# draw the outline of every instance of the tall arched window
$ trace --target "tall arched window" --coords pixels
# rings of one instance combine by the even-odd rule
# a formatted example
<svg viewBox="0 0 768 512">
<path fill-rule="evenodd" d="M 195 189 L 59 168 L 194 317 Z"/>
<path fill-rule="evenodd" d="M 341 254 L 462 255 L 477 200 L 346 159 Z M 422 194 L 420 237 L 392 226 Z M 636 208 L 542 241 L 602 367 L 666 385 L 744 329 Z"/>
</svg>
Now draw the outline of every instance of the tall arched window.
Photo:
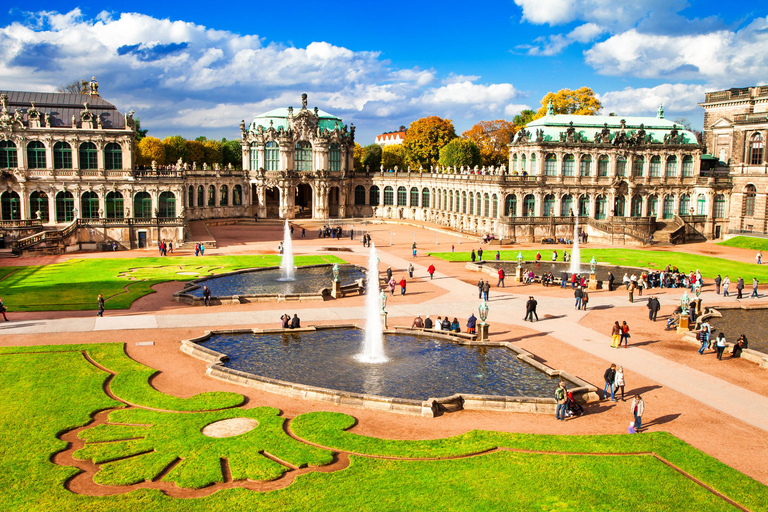
<svg viewBox="0 0 768 512">
<path fill-rule="evenodd" d="M 693 176 L 693 160 L 692 156 L 688 155 L 683 158 L 682 171 L 682 177 L 689 177 Z"/>
<path fill-rule="evenodd" d="M 11 141 L 5 140 L 0 142 L 0 168 L 14 168 L 18 167 L 17 163 L 18 159 L 17 154 L 17 150 L 16 145 Z"/>
<path fill-rule="evenodd" d="M 476 215 L 480 216 L 482 211 L 482 203 L 481 194 L 477 193 L 475 197 L 476 197 Z"/>
<path fill-rule="evenodd" d="M 172 192 L 168 191 L 164 191 L 159 195 L 158 202 L 158 216 L 161 218 L 176 218 L 176 201 L 175 196 Z"/>
<path fill-rule="evenodd" d="M 643 200 L 641 196 L 636 193 L 632 198 L 631 204 L 630 215 L 632 217 L 641 217 L 642 215 Z"/>
<path fill-rule="evenodd" d="M 451 190 L 448 195 L 449 199 L 447 210 L 450 211 L 454 210 L 453 209 L 454 199 L 453 191 Z"/>
<path fill-rule="evenodd" d="M 531 217 L 535 215 L 535 197 L 531 194 L 529 194 L 524 197 L 523 202 L 523 217 Z"/>
<path fill-rule="evenodd" d="M 633 158 L 633 166 L 632 175 L 635 177 L 643 177 L 644 167 L 644 157 L 639 155 Z"/>
<path fill-rule="evenodd" d="M 545 176 L 556 176 L 557 172 L 557 158 L 555 154 L 550 153 L 546 155 L 545 160 Z"/>
<path fill-rule="evenodd" d="M 575 160 L 573 154 L 568 154 L 564 156 L 562 167 L 563 165 L 563 169 L 562 176 L 574 176 L 574 165 Z"/>
<path fill-rule="evenodd" d="M 259 165 L 258 158 L 258 147 L 255 143 L 250 145 L 249 153 L 250 167 L 251 170 L 257 170 Z"/>
<path fill-rule="evenodd" d="M 429 189 L 426 187 L 422 189 L 422 207 L 426 208 L 430 207 L 430 193 Z"/>
<path fill-rule="evenodd" d="M 690 194 L 684 194 L 680 196 L 680 201 L 679 206 L 678 215 L 690 215 Z"/>
<path fill-rule="evenodd" d="M 277 142 L 273 141 L 268 141 L 265 146 L 265 170 L 270 171 L 275 171 L 279 170 L 279 146 Z"/>
<path fill-rule="evenodd" d="M 714 210 L 713 214 L 715 218 L 725 218 L 725 212 L 726 200 L 724 194 L 717 194 L 714 198 Z"/>
<path fill-rule="evenodd" d="M 614 216 L 621 217 L 625 217 L 625 208 L 626 200 L 623 195 L 617 195 L 615 199 L 614 206 Z"/>
<path fill-rule="evenodd" d="M 756 190 L 755 186 L 750 184 L 745 188 L 743 198 L 743 216 L 754 216 L 755 210 L 755 204 Z"/>
<path fill-rule="evenodd" d="M 70 144 L 66 142 L 61 141 L 54 143 L 53 150 L 53 159 L 54 169 L 72 169 L 73 164 L 72 159 L 72 150 Z"/>
<path fill-rule="evenodd" d="M 521 156 L 521 171 L 525 172 L 527 170 L 526 165 L 526 156 L 527 155 L 523 154 Z"/>
<path fill-rule="evenodd" d="M 373 206 L 377 206 L 379 205 L 380 197 L 380 191 L 378 186 L 374 185 L 370 187 L 369 194 L 370 200 L 369 204 Z"/>
<path fill-rule="evenodd" d="M 410 206 L 413 207 L 418 207 L 419 205 L 419 192 L 417 188 L 416 187 L 412 187 L 410 191 Z"/>
<path fill-rule="evenodd" d="M 505 216 L 509 216 L 513 217 L 517 216 L 517 200 L 516 195 L 512 194 L 506 196 L 505 201 L 505 208 L 504 212 Z"/>
<path fill-rule="evenodd" d="M 79 169 L 97 169 L 98 164 L 97 149 L 94 143 L 90 142 L 83 142 L 79 147 Z"/>
<path fill-rule="evenodd" d="M 306 141 L 299 141 L 295 147 L 295 163 L 296 171 L 312 171 L 312 147 L 310 143 Z"/>
<path fill-rule="evenodd" d="M 105 170 L 118 170 L 123 168 L 122 160 L 122 150 L 119 144 L 115 143 L 108 143 L 105 148 Z"/>
<path fill-rule="evenodd" d="M 80 217 L 86 219 L 95 219 L 99 217 L 99 199 L 97 193 L 92 191 L 87 191 L 82 193 L 81 198 L 81 204 Z"/>
<path fill-rule="evenodd" d="M 392 187 L 387 185 L 384 189 L 384 204 L 385 206 L 389 206 L 394 205 L 394 191 Z"/>
<path fill-rule="evenodd" d="M 659 215 L 659 204 L 658 206 L 659 200 L 657 195 L 651 195 L 648 200 L 648 215 L 656 217 Z"/>
<path fill-rule="evenodd" d="M 205 206 L 204 191 L 204 187 L 201 185 L 199 185 L 197 191 L 197 206 L 201 208 Z"/>
<path fill-rule="evenodd" d="M 706 198 L 704 194 L 699 194 L 697 198 L 696 211 L 696 215 L 706 215 Z"/>
<path fill-rule="evenodd" d="M 591 171 L 592 157 L 589 155 L 582 155 L 580 162 L 580 176 L 587 177 L 591 176 Z"/>
<path fill-rule="evenodd" d="M 495 193 L 492 197 L 492 218 L 498 218 L 498 197 Z"/>
<path fill-rule="evenodd" d="M 548 217 L 554 214 L 555 196 L 552 194 L 547 194 L 543 199 L 543 216 Z"/>
<path fill-rule="evenodd" d="M 650 177 L 661 177 L 661 157 L 657 155 L 651 158 L 650 165 L 649 173 Z"/>
<path fill-rule="evenodd" d="M 490 201 L 489 194 L 485 193 L 483 198 L 484 200 L 484 216 L 486 217 L 490 217 Z"/>
<path fill-rule="evenodd" d="M 194 187 L 189 185 L 188 192 L 187 207 L 191 208 L 195 206 L 194 199 Z"/>
<path fill-rule="evenodd" d="M 18 193 L 14 191 L 4 191 L 0 196 L 0 203 L 2 216 L 2 220 L 20 220 L 20 202 Z"/>
<path fill-rule="evenodd" d="M 581 217 L 588 217 L 590 214 L 590 197 L 587 195 L 583 195 L 579 197 L 579 204 L 578 211 L 579 209 L 578 215 Z"/>
<path fill-rule="evenodd" d="M 235 206 L 241 206 L 242 204 L 242 189 L 241 185 L 236 185 L 233 187 L 232 194 L 232 205 Z"/>
<path fill-rule="evenodd" d="M 622 156 L 618 156 L 616 160 L 616 175 L 622 177 L 626 176 L 626 171 L 627 163 L 626 158 Z"/>
<path fill-rule="evenodd" d="M 135 194 L 134 199 L 134 218 L 152 218 L 152 200 L 150 194 L 142 191 Z"/>
<path fill-rule="evenodd" d="M 32 141 L 27 144 L 27 167 L 30 169 L 46 169 L 46 152 L 44 144 L 39 141 Z"/>
<path fill-rule="evenodd" d="M 530 174 L 532 175 L 536 174 L 537 169 L 536 166 L 536 155 L 535 153 L 530 155 Z"/>
<path fill-rule="evenodd" d="M 609 165 L 610 161 L 608 155 L 600 155 L 598 162 L 598 177 L 604 177 L 608 176 L 609 172 Z"/>
<path fill-rule="evenodd" d="M 467 193 L 464 191 L 462 191 L 462 202 L 461 213 L 466 215 L 467 211 Z"/>
<path fill-rule="evenodd" d="M 124 218 L 124 200 L 122 194 L 116 191 L 107 192 L 106 199 L 106 217 L 109 219 L 120 219 Z"/>
<path fill-rule="evenodd" d="M 340 147 L 338 143 L 331 143 L 329 150 L 329 157 L 330 171 L 335 172 L 341 171 L 341 152 Z"/>
<path fill-rule="evenodd" d="M 207 202 L 207 206 L 212 207 L 216 205 L 216 190 L 214 185 L 209 185 L 208 188 Z"/>
<path fill-rule="evenodd" d="M 40 212 L 40 220 L 43 222 L 49 222 L 49 207 L 48 198 L 45 192 L 40 191 L 32 192 L 29 197 L 31 218 L 37 218 L 36 212 Z"/>
<path fill-rule="evenodd" d="M 512 157 L 512 170 L 513 172 L 518 170 L 518 156 L 515 152 Z"/>
<path fill-rule="evenodd" d="M 366 204 L 365 200 L 366 196 L 365 187 L 361 185 L 357 185 L 355 188 L 354 197 L 355 205 L 361 206 Z"/>
<path fill-rule="evenodd" d="M 665 173 L 666 177 L 677 177 L 677 157 L 674 155 L 672 155 L 667 158 L 666 165 L 666 169 Z"/>
<path fill-rule="evenodd" d="M 219 205 L 222 206 L 228 206 L 229 198 L 229 193 L 228 186 L 226 185 L 222 185 L 220 186 L 219 195 Z"/>
<path fill-rule="evenodd" d="M 561 204 L 560 215 L 563 216 L 569 216 L 573 214 L 573 200 L 571 195 L 566 194 L 562 196 L 561 200 Z"/>
<path fill-rule="evenodd" d="M 473 216 L 474 212 L 475 198 L 473 192 L 469 192 L 468 197 L 468 213 Z"/>
<path fill-rule="evenodd" d="M 604 220 L 606 217 L 606 197 L 603 195 L 601 195 L 596 198 L 595 209 L 595 218 L 599 220 Z"/>
<path fill-rule="evenodd" d="M 752 138 L 751 142 L 750 151 L 750 165 L 758 165 L 763 163 L 764 143 L 762 135 L 759 133 L 755 133 Z"/>
<path fill-rule="evenodd" d="M 671 195 L 667 195 L 664 197 L 663 210 L 663 219 L 672 219 L 674 215 L 674 197 Z"/>
<path fill-rule="evenodd" d="M 62 191 L 57 193 L 55 198 L 56 208 L 56 222 L 60 223 L 71 222 L 74 218 L 74 199 L 72 194 L 67 191 Z"/>
<path fill-rule="evenodd" d="M 404 186 L 400 186 L 397 190 L 397 206 L 407 206 L 407 192 L 405 187 Z"/>
</svg>

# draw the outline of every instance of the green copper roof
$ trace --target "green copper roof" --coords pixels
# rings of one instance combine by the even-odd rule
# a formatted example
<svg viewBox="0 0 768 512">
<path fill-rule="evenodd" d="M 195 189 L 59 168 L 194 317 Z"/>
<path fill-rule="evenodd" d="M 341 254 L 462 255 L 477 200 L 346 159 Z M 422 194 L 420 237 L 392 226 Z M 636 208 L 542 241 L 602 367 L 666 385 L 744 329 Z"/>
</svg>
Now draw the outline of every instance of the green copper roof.
<svg viewBox="0 0 768 512">
<path fill-rule="evenodd" d="M 581 135 L 581 140 L 593 141 L 596 132 L 600 132 L 606 124 L 610 132 L 611 141 L 621 130 L 621 120 L 625 121 L 624 129 L 626 134 L 630 135 L 640 129 L 642 124 L 650 142 L 662 143 L 665 136 L 676 126 L 685 144 L 698 144 L 696 137 L 691 131 L 685 130 L 680 125 L 661 117 L 605 116 L 550 114 L 529 123 L 526 128 L 531 134 L 531 140 L 535 140 L 537 130 L 543 130 L 544 141 L 560 141 L 560 134 L 566 132 L 572 122 L 577 134 Z"/>
<path fill-rule="evenodd" d="M 250 127 L 251 130 L 256 130 L 260 125 L 266 128 L 270 128 L 270 121 L 272 122 L 271 126 L 276 130 L 281 127 L 285 130 L 289 128 L 288 116 L 289 118 L 288 108 L 277 108 L 255 116 Z M 341 118 L 332 115 L 324 111 L 318 109 L 317 114 L 319 118 L 318 123 L 319 127 L 323 129 L 333 130 L 338 127 L 339 129 L 343 128 L 344 124 Z M 298 115 L 301 109 L 294 109 L 294 116 Z M 309 111 L 314 113 L 314 109 Z"/>
</svg>

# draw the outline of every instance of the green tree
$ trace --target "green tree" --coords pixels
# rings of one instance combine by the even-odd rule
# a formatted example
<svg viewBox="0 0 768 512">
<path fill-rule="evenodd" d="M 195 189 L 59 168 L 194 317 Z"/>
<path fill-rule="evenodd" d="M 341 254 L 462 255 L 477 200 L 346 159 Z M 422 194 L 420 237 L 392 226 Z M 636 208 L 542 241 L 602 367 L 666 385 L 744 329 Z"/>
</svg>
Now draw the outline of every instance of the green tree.
<svg viewBox="0 0 768 512">
<path fill-rule="evenodd" d="M 187 157 L 187 144 L 183 137 L 177 135 L 168 137 L 162 140 L 165 150 L 166 163 L 176 163 L 180 157 L 185 161 L 190 161 Z"/>
<path fill-rule="evenodd" d="M 146 135 L 148 131 L 148 129 L 142 129 L 141 126 L 141 122 L 139 117 L 135 117 L 134 120 L 136 129 L 135 138 L 135 142 L 137 143 L 141 141 Z"/>
<path fill-rule="evenodd" d="M 535 111 L 529 109 L 525 109 L 519 114 L 514 117 L 512 122 L 515 127 L 515 133 L 525 126 L 530 122 L 535 119 L 536 113 Z"/>
<path fill-rule="evenodd" d="M 399 144 L 395 144 L 391 145 L 385 146 L 382 149 L 382 158 L 381 162 L 385 169 L 393 169 L 397 166 L 401 170 L 405 168 L 405 162 L 406 152 L 404 147 Z"/>
<path fill-rule="evenodd" d="M 221 142 L 222 146 L 222 159 L 224 167 L 231 164 L 238 169 L 242 167 L 242 152 L 241 141 L 238 139 L 228 140 L 224 137 Z"/>
<path fill-rule="evenodd" d="M 473 166 L 480 165 L 482 160 L 480 147 L 471 139 L 457 138 L 452 140 L 442 148 L 440 150 L 439 164 L 447 166 Z"/>
<path fill-rule="evenodd" d="M 380 169 L 382 158 L 382 148 L 379 144 L 373 143 L 363 148 L 362 167 L 372 172 L 376 172 Z"/>
<path fill-rule="evenodd" d="M 536 113 L 536 119 L 540 118 L 546 115 L 549 102 L 552 101 L 555 114 L 590 115 L 597 115 L 602 108 L 602 105 L 595 95 L 591 88 L 585 87 L 576 90 L 562 89 L 556 93 L 549 92 L 541 100 L 542 105 Z"/>
<path fill-rule="evenodd" d="M 436 116 L 430 116 L 418 120 L 411 124 L 406 132 L 403 144 L 407 155 L 406 159 L 408 164 L 417 167 L 421 166 L 427 168 L 438 163 L 441 148 L 457 137 L 451 120 L 447 120 Z"/>
</svg>

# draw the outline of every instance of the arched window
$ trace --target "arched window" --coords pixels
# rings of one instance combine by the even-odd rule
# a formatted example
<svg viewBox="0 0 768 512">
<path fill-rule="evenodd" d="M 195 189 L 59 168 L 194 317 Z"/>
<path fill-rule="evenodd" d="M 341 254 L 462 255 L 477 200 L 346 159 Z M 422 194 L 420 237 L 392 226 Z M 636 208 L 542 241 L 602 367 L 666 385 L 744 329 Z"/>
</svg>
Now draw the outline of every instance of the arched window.
<svg viewBox="0 0 768 512">
<path fill-rule="evenodd" d="M 632 175 L 635 177 L 643 177 L 644 165 L 644 156 L 635 156 L 633 159 L 633 164 Z"/>
<path fill-rule="evenodd" d="M 590 197 L 587 195 L 583 195 L 579 197 L 579 206 L 578 211 L 579 209 L 578 215 L 581 217 L 589 217 L 590 213 Z"/>
<path fill-rule="evenodd" d="M 43 222 L 49 222 L 49 207 L 48 198 L 45 192 L 40 191 L 32 192 L 29 197 L 31 218 L 37 218 L 36 212 L 40 212 L 40 220 Z"/>
<path fill-rule="evenodd" d="M 606 219 L 606 197 L 603 195 L 601 195 L 596 198 L 595 209 L 595 219 L 602 220 Z"/>
<path fill-rule="evenodd" d="M 306 141 L 301 141 L 296 144 L 295 163 L 296 171 L 312 171 L 312 148 L 310 143 Z"/>
<path fill-rule="evenodd" d="M 518 169 L 518 156 L 515 152 L 512 157 L 512 171 L 517 171 Z"/>
<path fill-rule="evenodd" d="M 527 170 L 526 167 L 526 155 L 524 154 L 522 155 L 521 156 L 521 171 L 525 172 Z"/>
<path fill-rule="evenodd" d="M 452 211 L 453 209 L 454 199 L 453 192 L 451 189 L 448 196 L 449 200 L 447 209 L 448 211 Z"/>
<path fill-rule="evenodd" d="M 482 210 L 482 203 L 481 194 L 477 193 L 475 197 L 476 197 L 476 215 L 480 217 Z"/>
<path fill-rule="evenodd" d="M 105 170 L 118 170 L 123 168 L 122 160 L 122 150 L 119 144 L 115 143 L 108 143 L 105 148 Z"/>
<path fill-rule="evenodd" d="M 229 199 L 229 195 L 228 186 L 226 185 L 222 185 L 220 186 L 219 195 L 219 205 L 222 206 L 228 206 Z"/>
<path fill-rule="evenodd" d="M 516 195 L 512 194 L 506 196 L 505 201 L 505 216 L 509 216 L 513 217 L 517 216 L 517 200 Z"/>
<path fill-rule="evenodd" d="M 649 173 L 650 177 L 661 177 L 661 157 L 657 155 L 651 158 L 650 165 Z"/>
<path fill-rule="evenodd" d="M 67 222 L 71 222 L 74 218 L 74 199 L 72 194 L 67 191 L 61 191 L 55 195 L 56 211 L 56 222 L 60 223 Z"/>
<path fill-rule="evenodd" d="M 187 207 L 191 208 L 194 207 L 194 187 L 189 185 L 188 192 Z"/>
<path fill-rule="evenodd" d="M 169 191 L 165 191 L 160 194 L 158 200 L 159 203 L 158 208 L 158 216 L 161 218 L 176 218 L 176 202 L 175 195 Z"/>
<path fill-rule="evenodd" d="M 630 217 L 642 217 L 643 200 L 641 196 L 636 193 L 632 198 L 631 202 Z"/>
<path fill-rule="evenodd" d="M 0 142 L 0 168 L 14 168 L 18 167 L 17 162 L 17 149 L 15 145 L 12 141 L 5 140 Z"/>
<path fill-rule="evenodd" d="M 197 206 L 201 208 L 205 206 L 204 193 L 204 189 L 202 185 L 199 185 L 197 191 Z"/>
<path fill-rule="evenodd" d="M 615 199 L 614 208 L 614 216 L 621 217 L 625 217 L 625 206 L 626 200 L 623 195 L 617 195 Z"/>
<path fill-rule="evenodd" d="M 524 197 L 523 202 L 523 217 L 531 217 L 535 215 L 535 197 L 531 194 L 529 194 Z"/>
<path fill-rule="evenodd" d="M 546 155 L 545 160 L 545 176 L 556 176 L 557 172 L 557 158 L 555 154 L 550 153 Z"/>
<path fill-rule="evenodd" d="M 442 199 L 442 209 L 445 210 L 449 210 L 450 206 L 448 204 L 448 192 L 445 190 L 443 190 Z"/>
<path fill-rule="evenodd" d="M 384 204 L 385 206 L 389 206 L 394 205 L 394 191 L 392 187 L 387 185 L 384 189 Z"/>
<path fill-rule="evenodd" d="M 536 168 L 536 155 L 535 153 L 530 155 L 530 174 L 536 174 L 537 169 Z"/>
<path fill-rule="evenodd" d="M 250 166 L 249 166 L 251 170 L 258 170 L 258 147 L 255 143 L 250 145 L 249 155 L 250 157 Z"/>
<path fill-rule="evenodd" d="M 416 187 L 412 187 L 410 191 L 410 206 L 413 207 L 418 207 L 419 205 L 419 192 L 417 188 Z"/>
<path fill-rule="evenodd" d="M 99 201 L 97 193 L 92 191 L 86 191 L 81 196 L 81 202 L 80 217 L 86 219 L 95 219 L 99 217 L 98 211 L 99 209 Z"/>
<path fill-rule="evenodd" d="M 547 194 L 543 199 L 543 216 L 548 217 L 554 214 L 555 196 L 552 194 Z"/>
<path fill-rule="evenodd" d="M 679 208 L 678 215 L 690 215 L 690 194 L 683 194 L 680 198 Z"/>
<path fill-rule="evenodd" d="M 677 159 L 676 155 L 672 155 L 667 158 L 666 165 L 666 169 L 665 173 L 666 177 L 677 177 Z"/>
<path fill-rule="evenodd" d="M 275 171 L 279 170 L 279 146 L 277 142 L 273 141 L 268 141 L 265 146 L 265 163 L 266 165 L 265 170 L 270 171 Z"/>
<path fill-rule="evenodd" d="M 561 204 L 560 215 L 563 216 L 569 216 L 573 214 L 573 200 L 571 195 L 566 194 L 562 196 L 561 200 Z"/>
<path fill-rule="evenodd" d="M 54 169 L 72 169 L 73 164 L 72 159 L 72 150 L 70 144 L 66 142 L 61 141 L 54 143 L 53 150 L 53 159 Z"/>
<path fill-rule="evenodd" d="M 725 218 L 725 210 L 726 200 L 724 194 L 717 194 L 714 198 L 714 210 L 713 214 L 715 218 Z"/>
<path fill-rule="evenodd" d="M 462 206 L 461 213 L 466 215 L 467 211 L 467 194 L 464 190 L 462 193 Z"/>
<path fill-rule="evenodd" d="M 706 198 L 704 194 L 699 194 L 697 198 L 696 211 L 696 215 L 706 215 Z"/>
<path fill-rule="evenodd" d="M 746 187 L 744 192 L 743 209 L 743 216 L 754 216 L 755 210 L 755 204 L 756 190 L 755 186 L 750 184 Z"/>
<path fill-rule="evenodd" d="M 626 176 L 626 171 L 627 163 L 626 158 L 622 156 L 618 156 L 616 160 L 616 175 L 622 177 Z"/>
<path fill-rule="evenodd" d="M 232 194 L 232 205 L 235 206 L 241 206 L 242 204 L 242 189 L 241 185 L 236 185 L 233 187 Z"/>
<path fill-rule="evenodd" d="M 46 153 L 44 144 L 39 141 L 32 141 L 27 144 L 27 167 L 30 169 L 46 169 Z"/>
<path fill-rule="evenodd" d="M 152 200 L 150 194 L 142 191 L 135 194 L 134 199 L 134 218 L 152 218 Z"/>
<path fill-rule="evenodd" d="M 495 193 L 492 197 L 492 218 L 498 218 L 498 197 Z"/>
<path fill-rule="evenodd" d="M 208 207 L 212 207 L 216 205 L 216 190 L 214 185 L 209 185 L 208 188 L 207 201 L 207 205 Z"/>
<path fill-rule="evenodd" d="M 693 177 L 693 160 L 692 156 L 688 155 L 683 158 L 682 171 L 682 177 Z"/>
<path fill-rule="evenodd" d="M 425 188 L 422 189 L 422 207 L 426 208 L 430 207 L 430 193 L 429 189 L 425 187 Z"/>
<path fill-rule="evenodd" d="M 591 171 L 592 157 L 589 155 L 585 155 L 581 157 L 580 164 L 580 176 L 587 177 L 591 176 Z"/>
<path fill-rule="evenodd" d="M 651 195 L 648 200 L 648 216 L 658 217 L 659 213 L 659 204 L 658 206 L 659 200 L 657 195 Z"/>
<path fill-rule="evenodd" d="M 355 188 L 354 197 L 355 205 L 361 206 L 366 204 L 365 200 L 366 196 L 365 187 L 361 185 L 357 185 Z"/>
<path fill-rule="evenodd" d="M 341 152 L 340 147 L 338 143 L 331 143 L 329 151 L 329 157 L 330 171 L 335 172 L 341 171 Z"/>
<path fill-rule="evenodd" d="M 397 190 L 397 206 L 407 206 L 407 192 L 405 187 L 404 186 L 400 186 Z"/>
<path fill-rule="evenodd" d="M 109 219 L 120 219 L 124 218 L 124 202 L 122 194 L 116 191 L 107 192 L 106 199 L 106 217 Z M 189 190 L 193 190 L 191 186 Z"/>
<path fill-rule="evenodd" d="M 373 206 L 378 206 L 380 201 L 380 191 L 378 186 L 374 185 L 370 187 L 369 194 L 370 200 L 369 204 Z"/>
<path fill-rule="evenodd" d="M 20 205 L 18 192 L 13 191 L 4 191 L 0 196 L 0 201 L 2 217 L 2 220 L 20 220 Z"/>
<path fill-rule="evenodd" d="M 490 205 L 489 194 L 485 193 L 483 198 L 484 200 L 484 216 L 486 217 L 490 217 Z"/>
<path fill-rule="evenodd" d="M 566 154 L 563 160 L 563 169 L 562 176 L 574 176 L 574 164 L 575 160 L 573 154 Z"/>
<path fill-rule="evenodd" d="M 750 151 L 750 165 L 757 165 L 762 164 L 763 160 L 764 146 L 763 136 L 759 133 L 755 133 L 752 138 L 751 142 Z"/>
<path fill-rule="evenodd" d="M 667 195 L 664 197 L 663 210 L 663 219 L 672 219 L 674 215 L 674 197 L 671 195 Z"/>
<path fill-rule="evenodd" d="M 442 209 L 442 194 L 440 189 L 438 189 L 436 193 L 436 207 L 438 210 Z"/>
<path fill-rule="evenodd" d="M 97 149 L 94 143 L 90 142 L 84 142 L 79 147 L 79 169 L 97 169 L 98 166 Z"/>
<path fill-rule="evenodd" d="M 608 176 L 609 172 L 609 165 L 610 161 L 608 155 L 600 155 L 598 162 L 598 176 L 603 177 Z"/>
</svg>

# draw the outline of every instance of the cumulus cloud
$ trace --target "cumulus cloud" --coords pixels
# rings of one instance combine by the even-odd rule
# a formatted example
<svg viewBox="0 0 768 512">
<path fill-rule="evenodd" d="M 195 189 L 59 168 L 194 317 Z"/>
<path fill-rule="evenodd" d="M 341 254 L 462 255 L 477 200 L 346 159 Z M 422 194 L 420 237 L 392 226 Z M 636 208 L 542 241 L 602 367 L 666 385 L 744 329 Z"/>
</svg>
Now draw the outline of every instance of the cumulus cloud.
<svg viewBox="0 0 768 512">
<path fill-rule="evenodd" d="M 583 43 L 587 43 L 593 40 L 606 31 L 600 26 L 593 23 L 586 23 L 577 27 L 567 34 L 556 34 L 548 36 L 542 36 L 535 39 L 536 45 L 530 45 L 526 48 L 529 55 L 540 55 L 549 56 L 558 54 L 565 48 L 575 42 Z"/>
<path fill-rule="evenodd" d="M 657 109 L 660 104 L 664 105 L 666 117 L 676 117 L 693 113 L 701 116 L 701 109 L 696 105 L 704 99 L 704 93 L 713 89 L 709 86 L 694 84 L 674 83 L 676 84 L 666 83 L 654 87 L 646 88 L 636 88 L 628 87 L 621 90 L 608 92 L 598 96 L 603 106 L 603 112 L 613 112 L 619 115 L 655 115 Z"/>
<path fill-rule="evenodd" d="M 512 84 L 507 83 L 483 85 L 467 81 L 451 83 L 444 86 L 426 91 L 417 101 L 429 105 L 486 105 L 490 110 L 494 110 L 514 97 L 518 94 Z"/>
<path fill-rule="evenodd" d="M 515 0 L 516 4 L 522 8 L 523 20 L 536 24 L 548 24 L 552 26 L 568 23 L 578 20 L 588 21 L 605 26 L 629 27 L 660 12 L 671 12 L 676 13 L 683 9 L 687 4 L 685 0 L 637 0 L 630 2 L 618 2 L 614 0 Z"/>
</svg>

